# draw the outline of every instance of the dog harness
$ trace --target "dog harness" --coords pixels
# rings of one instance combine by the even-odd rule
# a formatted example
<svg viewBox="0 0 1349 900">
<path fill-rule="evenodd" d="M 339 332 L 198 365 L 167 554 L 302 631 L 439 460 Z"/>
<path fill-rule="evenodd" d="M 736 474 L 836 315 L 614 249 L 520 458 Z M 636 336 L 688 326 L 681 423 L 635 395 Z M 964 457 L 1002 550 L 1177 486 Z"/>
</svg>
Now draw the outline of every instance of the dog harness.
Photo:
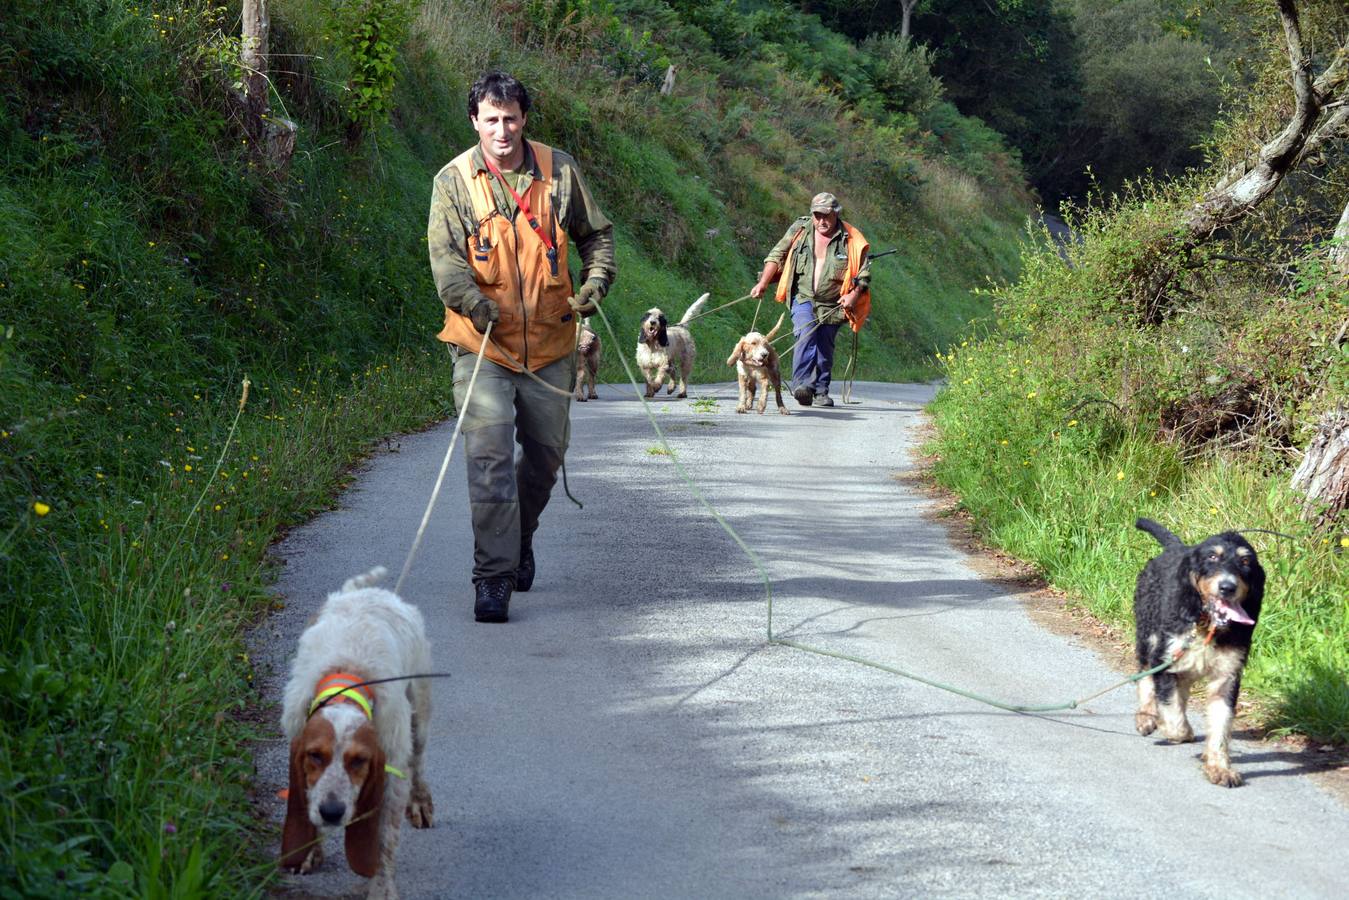
<svg viewBox="0 0 1349 900">
<path fill-rule="evenodd" d="M 307 715 L 312 716 L 324 703 L 351 703 L 359 707 L 371 722 L 374 717 L 373 713 L 375 700 L 374 695 L 363 679 L 350 673 L 336 672 L 319 679 L 315 694 Z M 386 772 L 400 778 L 407 778 L 401 770 L 386 764 L 384 768 Z"/>
</svg>

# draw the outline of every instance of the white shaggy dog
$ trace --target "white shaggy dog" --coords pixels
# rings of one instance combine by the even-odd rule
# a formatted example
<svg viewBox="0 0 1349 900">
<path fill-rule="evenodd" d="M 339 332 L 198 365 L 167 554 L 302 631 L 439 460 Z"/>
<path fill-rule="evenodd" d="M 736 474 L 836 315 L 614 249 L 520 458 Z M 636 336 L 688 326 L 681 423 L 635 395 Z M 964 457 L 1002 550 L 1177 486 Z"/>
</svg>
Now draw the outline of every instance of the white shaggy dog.
<svg viewBox="0 0 1349 900">
<path fill-rule="evenodd" d="M 705 293 L 684 312 L 678 323 L 670 326 L 665 315 L 659 308 L 649 309 L 642 320 L 636 351 L 636 364 L 643 371 L 646 383 L 646 398 L 654 397 L 667 377 L 670 381 L 667 393 L 674 393 L 678 386 L 680 399 L 687 396 L 687 378 L 691 374 L 696 354 L 696 346 L 687 325 L 707 301 L 709 294 Z"/>
<path fill-rule="evenodd" d="M 317 616 L 301 636 L 284 695 L 281 724 L 290 744 L 289 790 L 280 866 L 307 874 L 321 861 L 321 832 L 344 828 L 347 862 L 354 872 L 370 878 L 368 898 L 395 898 L 394 865 L 403 814 L 419 829 L 432 826 L 433 803 L 422 777 L 422 761 L 430 712 L 429 681 L 420 678 L 361 686 L 363 682 L 429 672 L 430 653 L 421 612 L 392 593 L 374 586 L 386 572 L 378 568 L 347 581 L 341 591 L 330 594 Z"/>
</svg>

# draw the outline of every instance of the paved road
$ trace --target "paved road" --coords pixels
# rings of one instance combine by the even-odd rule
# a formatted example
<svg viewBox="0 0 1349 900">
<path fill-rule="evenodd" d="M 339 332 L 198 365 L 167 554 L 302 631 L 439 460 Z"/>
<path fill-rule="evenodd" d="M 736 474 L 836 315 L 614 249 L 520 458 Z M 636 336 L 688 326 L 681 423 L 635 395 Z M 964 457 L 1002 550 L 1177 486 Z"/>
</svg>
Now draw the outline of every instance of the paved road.
<svg viewBox="0 0 1349 900">
<path fill-rule="evenodd" d="M 765 647 L 763 588 L 744 556 L 677 480 L 634 399 L 609 386 L 602 401 L 576 406 L 569 482 L 584 511 L 556 496 L 537 542 L 539 581 L 512 605 L 509 625 L 472 622 L 463 466 L 457 458 L 403 596 L 425 611 L 438 665 L 456 677 L 437 684 L 428 762 L 438 821 L 431 831 L 404 830 L 398 876 L 404 898 L 871 897 L 932 896 L 1341 897 L 1349 880 L 1349 812 L 1300 773 L 1296 759 L 1259 745 L 1236 745 L 1234 761 L 1249 783 L 1236 791 L 1213 787 L 1199 773 L 1197 745 L 1166 747 L 1133 733 L 1130 690 L 1120 690 L 1073 714 L 1013 715 L 885 673 L 780 647 Z M 778 632 L 1020 702 L 1051 702 L 1083 695 L 1120 677 L 1090 650 L 1037 627 L 1007 590 L 981 581 L 941 528 L 923 517 L 924 502 L 892 477 L 909 469 L 925 385 L 858 385 L 858 406 L 759 417 L 734 415 L 734 385 L 700 386 L 704 403 L 658 400 L 657 417 L 705 494 L 762 557 L 773 580 Z M 278 589 L 289 602 L 254 635 L 262 667 L 283 671 L 303 624 L 328 590 L 375 564 L 401 569 L 453 423 L 402 440 L 401 451 L 374 459 L 337 509 L 292 534 L 279 549 L 286 563 Z M 352 896 L 364 889 L 334 845 L 320 873 L 294 882 L 316 896 Z M 259 786 L 267 796 L 286 781 L 280 740 L 259 748 Z M 262 688 L 278 698 L 281 675 L 271 674 Z"/>
</svg>

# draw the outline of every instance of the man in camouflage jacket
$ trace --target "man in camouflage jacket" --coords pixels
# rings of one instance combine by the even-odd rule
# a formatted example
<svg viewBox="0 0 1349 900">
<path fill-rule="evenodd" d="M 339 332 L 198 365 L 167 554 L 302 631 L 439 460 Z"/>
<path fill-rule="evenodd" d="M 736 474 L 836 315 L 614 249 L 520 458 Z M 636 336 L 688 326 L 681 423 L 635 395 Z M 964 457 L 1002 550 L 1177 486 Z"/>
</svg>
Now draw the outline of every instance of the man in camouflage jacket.
<svg viewBox="0 0 1349 900">
<path fill-rule="evenodd" d="M 797 219 L 766 257 L 759 281 L 751 288 L 750 295 L 759 298 L 773 281 L 778 281 L 776 300 L 789 304 L 797 344 L 794 353 L 792 383 L 793 393 L 800 405 L 834 406 L 829 394 L 836 334 L 844 322 L 859 331 L 870 309 L 868 244 L 860 231 L 841 219 L 841 205 L 833 193 L 821 192 L 812 199 L 811 216 Z"/>
<path fill-rule="evenodd" d="M 443 168 L 434 178 L 427 237 L 432 272 L 445 312 L 445 326 L 439 335 L 454 357 L 454 398 L 462 420 L 474 538 L 475 619 L 485 622 L 506 622 L 511 591 L 529 591 L 535 575 L 533 536 L 561 466 L 568 440 L 572 357 L 579 319 L 594 312 L 615 278 L 613 229 L 586 188 L 574 159 L 561 151 L 523 139 L 530 99 L 523 85 L 508 74 L 490 71 L 471 87 L 467 109 L 480 141 Z M 570 243 L 580 252 L 582 287 L 574 291 L 567 261 Z M 477 354 L 486 338 L 483 361 L 469 405 L 464 402 Z"/>
</svg>

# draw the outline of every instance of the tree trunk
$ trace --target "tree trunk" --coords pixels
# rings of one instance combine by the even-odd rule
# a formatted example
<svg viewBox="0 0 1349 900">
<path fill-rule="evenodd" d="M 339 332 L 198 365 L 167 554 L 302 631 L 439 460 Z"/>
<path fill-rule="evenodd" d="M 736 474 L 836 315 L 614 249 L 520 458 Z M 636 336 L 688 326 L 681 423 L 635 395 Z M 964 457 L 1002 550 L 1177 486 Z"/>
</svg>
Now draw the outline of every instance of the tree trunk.
<svg viewBox="0 0 1349 900">
<path fill-rule="evenodd" d="M 268 49 L 269 20 L 266 0 L 242 0 L 242 17 L 240 66 L 243 71 L 241 102 L 244 127 L 255 154 L 260 157 L 276 172 L 285 169 L 293 152 L 297 127 L 292 121 L 270 115 L 269 84 L 266 76 Z"/>
<path fill-rule="evenodd" d="M 1333 236 L 1334 241 L 1331 253 L 1331 260 L 1332 268 L 1343 278 L 1349 278 L 1349 204 L 1347 204 L 1338 223 Z"/>
<path fill-rule="evenodd" d="M 1287 125 L 1281 133 L 1261 147 L 1254 164 L 1243 164 L 1233 169 L 1188 212 L 1184 224 L 1192 242 L 1198 243 L 1207 239 L 1216 231 L 1239 220 L 1274 191 L 1287 173 L 1302 157 L 1307 141 L 1314 133 L 1325 104 L 1334 99 L 1334 88 L 1341 86 L 1345 49 L 1341 48 L 1332 66 L 1314 83 L 1312 77 L 1310 56 L 1303 48 L 1296 3 L 1292 0 L 1276 0 L 1289 54 L 1295 109 Z"/>
<path fill-rule="evenodd" d="M 1303 459 L 1292 478 L 1291 487 L 1307 495 L 1302 510 L 1303 519 L 1319 518 L 1323 522 L 1332 520 L 1349 505 L 1349 409 L 1342 407 L 1324 415 L 1319 423 L 1317 432 L 1305 451 Z"/>
<path fill-rule="evenodd" d="M 266 80 L 269 22 L 265 0 L 242 0 L 242 24 L 240 64 L 243 70 L 243 91 L 246 114 L 246 128 L 254 139 L 260 140 L 264 129 L 263 123 L 269 112 L 268 86 Z"/>
<path fill-rule="evenodd" d="M 900 35 L 901 39 L 909 39 L 911 31 L 911 19 L 913 10 L 917 4 L 918 0 L 901 0 L 901 11 L 902 13 Z"/>
</svg>

